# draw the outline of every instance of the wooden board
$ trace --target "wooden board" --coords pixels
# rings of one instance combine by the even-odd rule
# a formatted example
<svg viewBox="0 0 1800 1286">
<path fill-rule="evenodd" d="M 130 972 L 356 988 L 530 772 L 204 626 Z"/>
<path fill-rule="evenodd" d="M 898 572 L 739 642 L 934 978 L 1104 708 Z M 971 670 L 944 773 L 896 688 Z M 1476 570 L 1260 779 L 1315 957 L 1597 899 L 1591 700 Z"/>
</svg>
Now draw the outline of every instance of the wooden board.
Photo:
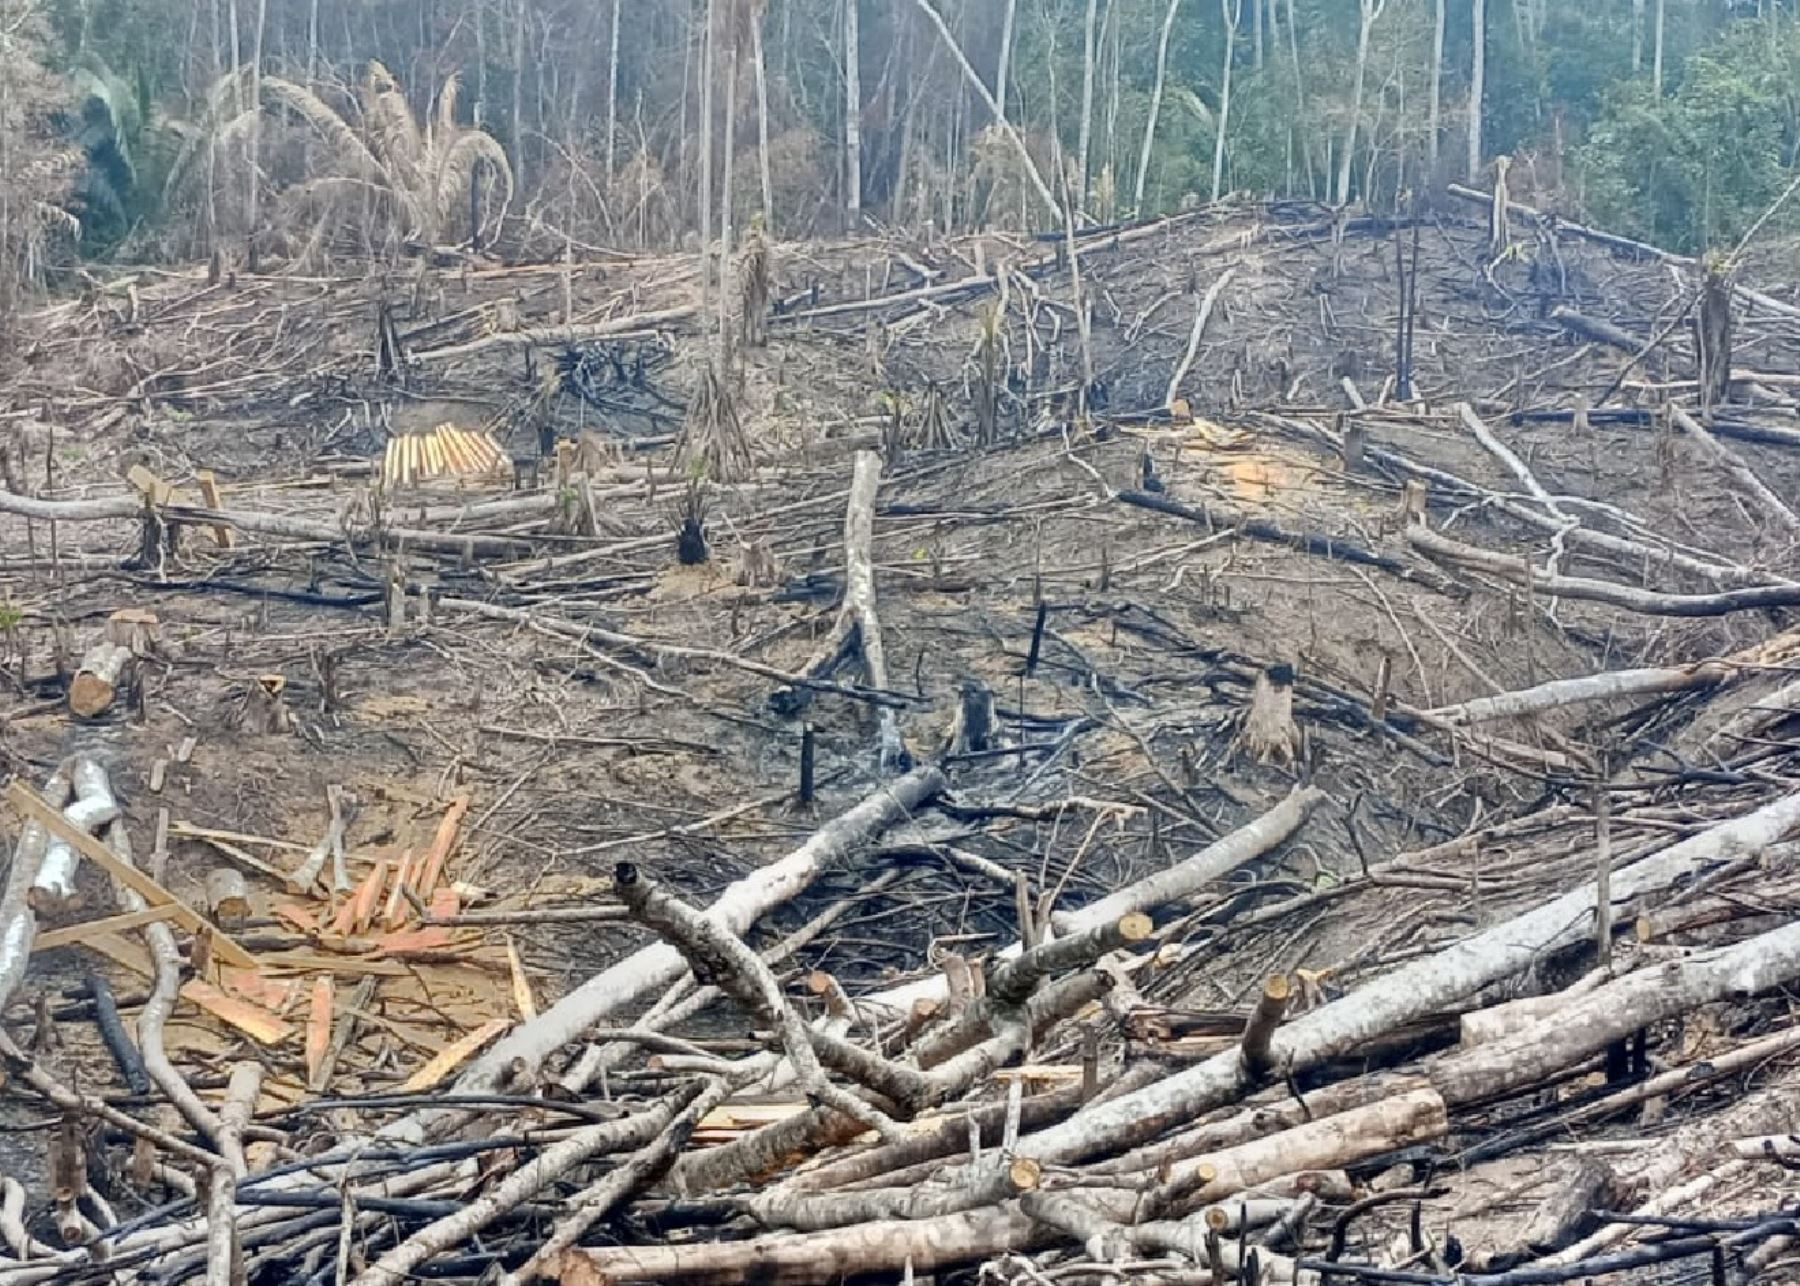
<svg viewBox="0 0 1800 1286">
<path fill-rule="evenodd" d="M 14 779 L 5 797 L 26 819 L 39 821 L 47 831 L 63 840 L 122 884 L 134 890 L 153 906 L 170 906 L 173 920 L 191 932 L 206 931 L 212 935 L 212 947 L 215 959 L 244 968 L 257 968 L 257 959 L 187 904 L 135 867 L 122 861 L 98 839 L 68 822 L 59 811 L 51 808 L 22 780 Z"/>
<path fill-rule="evenodd" d="M 444 1080 L 492 1040 L 512 1025 L 505 1019 L 493 1019 L 463 1036 L 432 1059 L 401 1086 L 401 1093 L 422 1092 L 432 1088 Z"/>
<path fill-rule="evenodd" d="M 151 906 L 142 911 L 128 913 L 44 932 L 36 938 L 34 950 L 47 950 L 81 943 L 89 936 L 96 933 L 119 933 L 173 918 L 175 911 L 171 905 Z"/>
<path fill-rule="evenodd" d="M 211 983 L 191 979 L 180 988 L 180 997 L 248 1035 L 259 1043 L 270 1046 L 279 1045 L 293 1034 L 293 1027 L 266 1009 L 231 995 Z M 90 933 L 82 938 L 80 944 L 147 978 L 154 977 L 154 968 L 147 953 L 126 940 L 111 934 Z"/>
</svg>

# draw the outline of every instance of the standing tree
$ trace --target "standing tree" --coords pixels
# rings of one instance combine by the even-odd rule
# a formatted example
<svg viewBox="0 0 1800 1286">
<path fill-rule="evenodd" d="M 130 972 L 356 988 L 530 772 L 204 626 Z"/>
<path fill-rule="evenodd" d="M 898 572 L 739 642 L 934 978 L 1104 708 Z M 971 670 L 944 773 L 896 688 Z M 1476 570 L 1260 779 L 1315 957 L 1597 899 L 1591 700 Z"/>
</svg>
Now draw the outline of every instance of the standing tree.
<svg viewBox="0 0 1800 1286">
<path fill-rule="evenodd" d="M 860 54 L 859 0 L 843 0 L 845 118 L 844 125 L 845 159 L 844 163 L 845 207 L 849 229 L 854 232 L 860 228 L 862 205 L 862 146 L 861 127 L 862 105 Z"/>
<path fill-rule="evenodd" d="M 1158 121 L 1165 88 L 1170 40 L 1181 0 L 1169 0 L 1160 34 L 1153 87 L 1135 184 L 1134 203 L 1137 213 L 1142 214 L 1147 180 Z"/>
<path fill-rule="evenodd" d="M 1232 77 L 1236 37 L 1242 14 L 1242 0 L 1221 0 L 1221 9 L 1226 35 L 1221 82 L 1220 104 L 1216 123 L 1210 199 L 1215 202 L 1219 200 L 1222 188 L 1227 134 L 1231 103 Z M 1261 0 L 1252 0 L 1259 6 Z"/>
<path fill-rule="evenodd" d="M 1078 138 L 1079 191 L 1081 209 L 1086 208 L 1090 187 L 1093 110 L 1096 73 L 1096 23 L 1098 0 L 1087 0 L 1085 13 L 1082 94 Z"/>
<path fill-rule="evenodd" d="M 1357 49 L 1353 77 L 1350 120 L 1340 159 L 1335 202 L 1340 206 L 1348 203 L 1352 170 L 1360 124 L 1372 30 L 1385 9 L 1387 0 L 1359 0 L 1359 19 Z"/>
<path fill-rule="evenodd" d="M 1431 67 L 1429 77 L 1428 138 L 1428 161 L 1434 173 L 1439 159 L 1441 125 L 1442 79 L 1446 25 L 1446 0 L 1434 0 L 1434 19 Z"/>
<path fill-rule="evenodd" d="M 1467 163 L 1466 174 L 1472 182 L 1481 169 L 1483 149 L 1482 132 L 1485 86 L 1486 54 L 1486 0 L 1470 0 L 1473 25 L 1473 45 L 1469 113 Z"/>
</svg>

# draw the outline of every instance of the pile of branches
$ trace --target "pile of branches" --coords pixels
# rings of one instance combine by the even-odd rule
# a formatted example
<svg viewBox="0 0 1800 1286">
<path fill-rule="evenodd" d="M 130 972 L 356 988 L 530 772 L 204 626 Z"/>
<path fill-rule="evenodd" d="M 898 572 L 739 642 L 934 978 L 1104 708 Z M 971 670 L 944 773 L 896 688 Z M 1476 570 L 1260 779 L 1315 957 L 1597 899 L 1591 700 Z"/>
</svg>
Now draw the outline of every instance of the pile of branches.
<svg viewBox="0 0 1800 1286">
<path fill-rule="evenodd" d="M 1794 1088 L 1778 1077 L 1712 1122 L 1711 1155 L 1681 1131 L 1618 1175 L 1595 1157 L 1560 1173 L 1518 1245 L 1469 1248 L 1419 1213 L 1457 1167 L 1595 1126 L 1662 1095 L 1726 1081 L 1800 1050 L 1800 1029 L 1777 1008 L 1734 1009 L 1747 1036 L 1690 1062 L 1655 1037 L 1674 1019 L 1772 994 L 1800 979 L 1800 922 L 1750 910 L 1800 893 L 1787 836 L 1800 829 L 1800 784 L 1786 755 L 1752 789 L 1716 787 L 1712 819 L 1677 838 L 1622 809 L 1610 832 L 1633 837 L 1598 878 L 1337 995 L 1306 972 L 1269 977 L 1253 1008 L 1218 1026 L 1210 1051 L 1174 1034 L 1203 981 L 1177 964 L 1196 917 L 1153 919 L 1292 837 L 1325 800 L 1310 786 L 1199 852 L 1081 909 L 1021 917 L 1019 943 L 979 960 L 948 954 L 909 984 L 853 998 L 826 973 L 807 976 L 813 1014 L 775 972 L 809 931 L 761 955 L 747 943 L 753 921 L 893 826 L 963 805 L 930 765 L 893 778 L 781 860 L 741 879 L 704 910 L 629 863 L 613 872 L 616 905 L 658 938 L 506 1035 L 440 1097 L 318 1101 L 256 1124 L 257 1137 L 278 1142 L 259 1169 L 245 1163 L 245 1086 L 195 1136 L 172 1136 L 58 1084 L 18 1046 L 4 1049 L 13 1074 L 70 1114 L 96 1113 L 120 1146 L 133 1142 L 190 1195 L 59 1251 L 37 1245 L 14 1220 L 0 1282 L 77 1280 L 99 1271 L 126 1280 L 399 1282 L 415 1275 L 506 1281 L 816 1281 L 982 1265 L 992 1280 L 1323 1281 L 1536 1283 L 1580 1279 L 1685 1257 L 1751 1270 L 1800 1235 L 1800 1208 L 1710 1220 L 1681 1215 L 1682 1200 L 1800 1155 L 1800 1141 L 1778 1132 Z M 669 1030 L 714 1001 L 735 1005 L 761 1036 L 763 1052 L 732 1059 Z M 766 1105 L 760 1125 L 720 1124 L 744 1098 Z M 1456 843 L 1464 851 L 1526 831 L 1515 821 Z M 1556 816 L 1539 844 L 1553 851 L 1583 819 Z M 1403 882 L 1423 858 L 1415 853 L 1367 876 Z M 341 1132 L 323 1151 L 296 1150 L 328 1118 Z M 1152 1001 L 1163 974 L 1188 980 L 1172 1004 Z M 1704 946 L 1671 946 L 1702 925 Z M 619 1016 L 661 994 L 635 1021 Z"/>
</svg>

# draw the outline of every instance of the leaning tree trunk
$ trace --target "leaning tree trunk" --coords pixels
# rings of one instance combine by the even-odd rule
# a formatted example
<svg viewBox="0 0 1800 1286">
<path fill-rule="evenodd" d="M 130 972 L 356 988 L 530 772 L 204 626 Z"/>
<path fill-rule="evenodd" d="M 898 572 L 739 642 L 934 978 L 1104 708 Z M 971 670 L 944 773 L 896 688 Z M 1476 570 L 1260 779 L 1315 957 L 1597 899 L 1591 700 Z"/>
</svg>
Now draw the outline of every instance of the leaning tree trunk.
<svg viewBox="0 0 1800 1286">
<path fill-rule="evenodd" d="M 1242 0 L 1221 0 L 1221 10 L 1226 32 L 1226 38 L 1222 70 L 1220 104 L 1216 129 L 1210 199 L 1215 202 L 1220 199 L 1222 186 L 1227 134 L 1231 103 L 1232 73 L 1235 50 L 1235 41 L 1241 16 Z M 1259 7 L 1261 0 L 1252 0 Z"/>
<path fill-rule="evenodd" d="M 1000 47 L 996 74 L 995 95 L 997 106 L 997 117 L 1003 124 L 1006 120 L 1006 111 L 1012 49 L 1015 37 L 1016 9 L 1016 0 L 1005 0 Z"/>
<path fill-rule="evenodd" d="M 1471 0 L 1473 28 L 1473 51 L 1469 111 L 1468 148 L 1466 174 L 1471 182 L 1481 169 L 1483 151 L 1482 136 L 1486 57 L 1485 43 L 1486 33 L 1486 0 Z"/>
<path fill-rule="evenodd" d="M 1166 80 L 1168 53 L 1174 24 L 1181 0 L 1169 0 L 1160 35 L 1153 88 L 1135 183 L 1134 196 L 1135 212 L 1141 216 L 1153 146 Z"/>
</svg>

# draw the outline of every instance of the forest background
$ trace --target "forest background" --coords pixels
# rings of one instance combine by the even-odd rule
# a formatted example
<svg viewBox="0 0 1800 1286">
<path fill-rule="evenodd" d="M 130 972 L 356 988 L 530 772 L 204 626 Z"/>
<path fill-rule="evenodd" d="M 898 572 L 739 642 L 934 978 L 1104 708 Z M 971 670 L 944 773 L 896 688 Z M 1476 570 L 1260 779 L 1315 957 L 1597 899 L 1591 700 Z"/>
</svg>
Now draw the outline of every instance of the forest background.
<svg viewBox="0 0 1800 1286">
<path fill-rule="evenodd" d="M 334 261 L 470 243 L 526 256 L 713 246 L 759 223 L 783 239 L 870 231 L 1058 230 L 1067 216 L 1103 224 L 1238 194 L 1394 209 L 1460 180 L 1486 186 L 1504 171 L 1513 197 L 1681 251 L 1728 248 L 1800 172 L 1800 18 L 1781 0 L 703 0 L 0 0 L 0 317 L 30 292 L 76 279 L 93 264 L 207 260 L 325 272 Z M 1762 243 L 1779 245 L 1794 216 L 1786 205 Z"/>
</svg>

